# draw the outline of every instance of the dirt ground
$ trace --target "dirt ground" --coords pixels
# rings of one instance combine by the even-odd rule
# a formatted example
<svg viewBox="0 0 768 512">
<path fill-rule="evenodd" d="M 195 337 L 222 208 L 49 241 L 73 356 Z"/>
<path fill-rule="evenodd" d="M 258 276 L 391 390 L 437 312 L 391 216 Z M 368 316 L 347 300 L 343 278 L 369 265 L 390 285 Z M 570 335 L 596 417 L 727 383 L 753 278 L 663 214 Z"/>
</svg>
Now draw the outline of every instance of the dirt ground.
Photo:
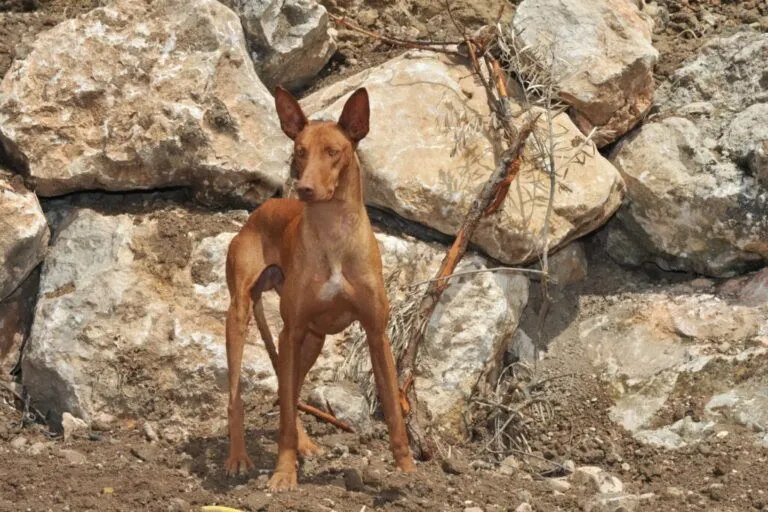
<svg viewBox="0 0 768 512">
<path fill-rule="evenodd" d="M 765 471 L 768 450 L 755 448 L 752 434 L 734 426 L 724 438 L 714 436 L 700 445 L 671 452 L 640 445 L 607 417 L 611 396 L 583 361 L 575 325 L 606 308 L 606 297 L 619 294 L 629 285 L 650 290 L 694 276 L 647 271 L 626 271 L 611 263 L 594 238 L 590 239 L 590 277 L 586 282 L 556 293 L 543 339 L 560 338 L 540 364 L 537 379 L 547 380 L 542 392 L 554 412 L 549 420 L 533 424 L 527 435 L 533 454 L 520 458 L 521 467 L 502 470 L 491 464 L 478 428 L 475 437 L 442 449 L 448 462 L 420 463 L 416 475 L 393 473 L 383 425 L 379 423 L 376 435 L 366 437 L 342 433 L 309 417 L 305 424 L 327 453 L 318 459 L 301 462 L 298 492 L 273 496 L 264 489 L 275 459 L 277 416 L 270 397 L 250 396 L 247 416 L 249 451 L 258 469 L 238 479 L 225 479 L 223 469 L 227 445 L 225 432 L 201 434 L 191 432 L 188 439 L 147 441 L 141 418 L 126 418 L 121 428 L 83 433 L 66 442 L 40 425 L 23 422 L 20 401 L 12 394 L 7 376 L 0 376 L 0 511 L 198 510 L 201 505 L 221 504 L 245 510 L 360 511 L 370 510 L 460 510 L 477 506 L 486 511 L 515 510 L 525 501 L 536 511 L 585 510 L 595 492 L 577 485 L 561 493 L 544 476 L 556 475 L 565 461 L 600 467 L 622 479 L 627 493 L 654 495 L 638 503 L 634 510 L 692 510 L 733 511 L 768 510 L 768 476 Z M 682 62 L 713 35 L 729 33 L 746 24 L 757 24 L 768 30 L 768 5 L 765 1 L 689 0 L 661 0 L 671 13 L 665 27 L 653 38 L 662 55 L 657 70 L 657 80 L 666 80 Z M 357 7 L 345 0 L 323 0 L 330 11 L 371 30 L 401 37 L 455 40 L 459 34 L 447 14 L 442 0 L 370 0 Z M 35 34 L 97 5 L 99 0 L 0 0 L 0 77 L 16 55 L 23 55 Z M 395 56 L 404 50 L 339 28 L 340 50 L 305 94 Z M 499 16 L 499 2 L 488 0 L 453 0 L 454 17 L 471 29 Z M 534 322 L 538 297 L 534 291 L 523 324 Z M 514 2 L 507 2 L 501 18 L 508 21 L 514 10 Z"/>
<path fill-rule="evenodd" d="M 264 489 L 276 455 L 277 410 L 270 406 L 272 397 L 247 396 L 248 450 L 257 467 L 249 475 L 228 480 L 222 470 L 228 447 L 225 431 L 199 435 L 190 428 L 188 439 L 148 441 L 141 418 L 126 418 L 118 429 L 80 433 L 66 442 L 40 425 L 22 425 L 21 403 L 6 389 L 0 388 L 0 511 L 75 510 L 199 510 L 199 506 L 217 504 L 253 511 L 459 510 L 475 506 L 487 511 L 515 510 L 525 501 L 537 512 L 584 510 L 595 497 L 593 489 L 576 485 L 564 492 L 555 491 L 548 477 L 561 475 L 567 463 L 598 466 L 621 479 L 626 493 L 654 496 L 639 502 L 634 510 L 692 510 L 743 511 L 768 509 L 768 474 L 754 470 L 768 463 L 768 450 L 754 447 L 754 434 L 733 424 L 725 438 L 713 436 L 701 444 L 671 452 L 641 445 L 608 418 L 611 396 L 582 359 L 577 326 L 581 321 L 606 310 L 611 298 L 627 291 L 649 291 L 691 279 L 683 275 L 628 271 L 615 266 L 595 243 L 590 242 L 590 280 L 563 290 L 555 290 L 555 302 L 543 339 L 559 338 L 539 364 L 537 379 L 545 382 L 541 395 L 551 404 L 552 417 L 534 422 L 525 434 L 532 451 L 530 456 L 518 455 L 519 467 L 500 469 L 493 455 L 485 451 L 481 428 L 474 429 L 477 438 L 440 446 L 446 461 L 419 463 L 416 475 L 393 472 L 384 425 L 379 422 L 373 436 L 342 433 L 310 416 L 305 420 L 309 432 L 326 452 L 320 458 L 302 461 L 299 476 L 300 491 L 272 496 Z M 532 328 L 538 299 L 534 291 L 522 327 Z"/>
</svg>

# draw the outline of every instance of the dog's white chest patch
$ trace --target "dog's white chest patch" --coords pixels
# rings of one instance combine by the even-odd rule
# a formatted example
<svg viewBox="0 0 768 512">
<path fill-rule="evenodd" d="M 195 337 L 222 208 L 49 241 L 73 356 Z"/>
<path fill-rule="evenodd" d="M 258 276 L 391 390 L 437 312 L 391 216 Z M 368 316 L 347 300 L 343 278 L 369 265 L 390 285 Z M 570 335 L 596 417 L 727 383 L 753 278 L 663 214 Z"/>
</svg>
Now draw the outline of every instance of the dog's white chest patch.
<svg viewBox="0 0 768 512">
<path fill-rule="evenodd" d="M 343 289 L 343 283 L 344 279 L 340 268 L 333 271 L 328 281 L 325 282 L 320 289 L 319 294 L 319 299 L 323 301 L 329 301 L 341 293 Z"/>
</svg>

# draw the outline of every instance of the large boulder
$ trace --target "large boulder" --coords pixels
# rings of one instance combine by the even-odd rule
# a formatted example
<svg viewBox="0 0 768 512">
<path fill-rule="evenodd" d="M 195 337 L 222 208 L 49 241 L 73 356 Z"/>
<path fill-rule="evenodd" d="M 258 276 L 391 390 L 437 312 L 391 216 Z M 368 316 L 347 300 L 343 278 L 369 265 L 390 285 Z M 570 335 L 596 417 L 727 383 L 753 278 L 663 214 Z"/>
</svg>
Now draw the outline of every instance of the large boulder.
<svg viewBox="0 0 768 512">
<path fill-rule="evenodd" d="M 360 143 L 359 152 L 364 172 L 366 202 L 450 235 L 456 234 L 471 202 L 494 170 L 496 141 L 487 126 L 489 115 L 483 88 L 474 82 L 469 69 L 442 56 L 426 52 L 412 52 L 335 84 L 305 98 L 301 105 L 317 117 L 338 117 L 349 94 L 357 87 L 364 86 L 368 89 L 371 105 L 371 125 L 369 135 Z M 549 234 L 550 249 L 555 249 L 601 226 L 620 205 L 624 183 L 613 166 L 597 152 L 593 144 L 584 142 L 584 137 L 564 113 L 554 119 L 556 161 L 560 163 Z M 535 261 L 540 250 L 549 193 L 549 177 L 537 164 L 540 151 L 532 139 L 527 147 L 521 170 L 500 212 L 481 221 L 472 241 L 489 255 L 508 265 Z M 548 127 L 543 115 L 537 127 L 537 139 L 548 147 Z"/>
<path fill-rule="evenodd" d="M 20 350 L 31 329 L 39 282 L 39 271 L 35 270 L 23 283 L 18 286 L 14 292 L 0 302 L 0 381 L 11 378 L 10 374 L 18 360 Z"/>
<path fill-rule="evenodd" d="M 336 46 L 325 7 L 314 0 L 221 0 L 240 15 L 251 55 L 259 75 L 270 90 L 277 84 L 293 89 L 303 86 L 323 68 L 336 50 Z"/>
<path fill-rule="evenodd" d="M 586 134 L 594 127 L 599 128 L 594 140 L 600 148 L 624 135 L 643 118 L 652 105 L 654 89 L 653 68 L 658 58 L 658 53 L 651 43 L 651 33 L 647 21 L 639 12 L 634 2 L 627 0 L 525 0 L 517 6 L 511 27 L 525 53 L 547 69 L 551 69 L 560 97 L 571 106 L 575 122 Z"/>
<path fill-rule="evenodd" d="M 229 300 L 224 277 L 224 263 L 228 244 L 245 218 L 245 212 L 214 214 L 152 203 L 156 211 L 144 214 L 117 214 L 81 206 L 60 212 L 57 233 L 43 267 L 33 329 L 23 359 L 23 382 L 39 409 L 57 423 L 65 411 L 88 420 L 114 416 L 160 420 L 176 414 L 202 421 L 222 415 L 227 378 L 223 323 Z M 255 387 L 275 387 L 273 372 L 265 348 L 252 337 L 246 345 L 242 379 L 247 392 Z"/>
<path fill-rule="evenodd" d="M 85 189 L 128 190 L 178 186 L 192 187 L 203 200 L 223 198 L 246 205 L 262 201 L 281 187 L 287 175 L 288 139 L 281 133 L 272 98 L 255 73 L 247 51 L 240 21 L 233 12 L 215 0 L 173 0 L 149 3 L 139 0 L 120 0 L 60 24 L 37 37 L 27 58 L 16 61 L 0 86 L 0 141 L 16 165 L 27 173 L 39 196 L 54 196 Z"/>
<path fill-rule="evenodd" d="M 527 277 L 518 274 L 486 272 L 492 265 L 479 255 L 467 254 L 457 268 L 456 273 L 467 272 L 467 275 L 451 279 L 428 323 L 418 361 L 415 383 L 420 403 L 443 433 L 461 437 L 464 413 L 469 399 L 479 381 L 485 376 L 499 371 L 507 348 L 511 341 L 528 300 L 529 284 Z M 393 346 L 403 348 L 407 331 L 404 327 L 427 283 L 438 271 L 446 250 L 435 245 L 385 234 L 377 234 L 392 311 L 390 322 L 390 335 Z M 359 383 L 367 393 L 368 402 L 373 403 L 376 399 L 368 354 L 361 329 L 353 327 L 338 375 Z"/>
<path fill-rule="evenodd" d="M 146 196 L 122 200 L 98 197 L 71 204 L 74 199 L 53 200 L 48 214 L 57 234 L 43 267 L 34 324 L 23 361 L 23 381 L 38 409 L 49 415 L 55 424 L 65 411 L 93 422 L 115 417 L 136 417 L 160 422 L 160 427 L 175 424 L 218 432 L 226 418 L 227 371 L 224 328 L 229 299 L 224 276 L 227 245 L 246 219 L 246 212 L 211 213 Z M 528 297 L 526 277 L 486 273 L 454 280 L 430 322 L 422 362 L 429 371 L 417 384 L 437 417 L 456 412 L 485 368 L 501 357 Z M 401 304 L 416 291 L 407 287 L 434 274 L 444 250 L 431 245 L 377 233 L 393 304 Z M 368 365 L 369 355 L 363 339 L 355 356 L 349 339 L 351 331 L 327 338 L 325 348 L 309 377 L 306 393 L 319 386 L 317 393 L 334 402 L 338 397 L 328 386 L 336 386 L 344 363 Z M 271 400 L 277 383 L 266 351 L 253 324 L 246 340 L 242 379 L 246 402 Z M 265 309 L 274 335 L 281 327 L 275 293 L 266 294 Z M 347 394 L 360 398 L 353 420 L 360 426 L 367 423 L 360 413 L 366 402 L 353 388 Z M 469 256 L 463 269 L 486 269 L 483 259 Z M 367 374 L 359 372 L 357 384 L 365 384 Z"/>
<path fill-rule="evenodd" d="M 36 196 L 25 187 L 20 177 L 0 170 L 0 302 L 12 293 L 42 261 L 45 255 L 50 235 L 48 226 Z"/>
<path fill-rule="evenodd" d="M 728 295 L 705 293 L 683 285 L 683 289 L 658 289 L 653 293 L 625 293 L 617 297 L 600 314 L 581 322 L 577 328 L 585 356 L 596 366 L 602 379 L 610 384 L 616 401 L 609 415 L 642 442 L 669 448 L 681 447 L 704 439 L 718 428 L 726 428 L 733 423 L 762 425 L 757 441 L 765 435 L 765 419 L 768 415 L 768 404 L 765 399 L 766 380 L 762 371 L 768 357 L 768 303 L 753 305 Z"/>
<path fill-rule="evenodd" d="M 764 265 L 768 260 L 768 188 L 765 177 L 764 160 L 768 136 L 768 110 L 762 100 L 766 90 L 765 76 L 768 72 L 768 35 L 749 32 L 709 42 L 695 58 L 677 72 L 672 83 L 665 84 L 658 92 L 660 113 L 658 120 L 644 124 L 638 131 L 620 142 L 611 156 L 627 183 L 627 201 L 606 235 L 609 253 L 621 263 L 636 264 L 651 261 L 666 269 L 691 271 L 714 276 L 729 276 Z"/>
</svg>

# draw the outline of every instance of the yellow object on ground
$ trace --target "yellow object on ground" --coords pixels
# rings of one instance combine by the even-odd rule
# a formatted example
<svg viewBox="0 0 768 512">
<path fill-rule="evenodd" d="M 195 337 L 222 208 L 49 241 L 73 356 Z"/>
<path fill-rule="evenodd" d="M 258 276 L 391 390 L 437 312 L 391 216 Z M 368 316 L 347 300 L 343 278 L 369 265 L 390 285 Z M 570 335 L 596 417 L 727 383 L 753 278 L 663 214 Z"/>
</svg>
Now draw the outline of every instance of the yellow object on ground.
<svg viewBox="0 0 768 512">
<path fill-rule="evenodd" d="M 243 512 L 241 510 L 223 506 L 218 506 L 212 505 L 214 506 L 203 506 L 200 512 Z"/>
</svg>

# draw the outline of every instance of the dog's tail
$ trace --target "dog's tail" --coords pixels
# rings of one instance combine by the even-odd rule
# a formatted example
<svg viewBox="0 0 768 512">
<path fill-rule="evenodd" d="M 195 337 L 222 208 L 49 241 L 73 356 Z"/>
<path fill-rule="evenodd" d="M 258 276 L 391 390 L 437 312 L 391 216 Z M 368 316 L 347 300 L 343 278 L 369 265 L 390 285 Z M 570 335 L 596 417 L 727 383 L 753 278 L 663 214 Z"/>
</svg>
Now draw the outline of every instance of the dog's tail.
<svg viewBox="0 0 768 512">
<path fill-rule="evenodd" d="M 259 296 L 253 303 L 253 310 L 258 329 L 263 340 L 271 361 L 273 368 L 277 375 L 278 363 L 278 356 L 275 344 L 266 319 L 261 299 Z"/>
</svg>

